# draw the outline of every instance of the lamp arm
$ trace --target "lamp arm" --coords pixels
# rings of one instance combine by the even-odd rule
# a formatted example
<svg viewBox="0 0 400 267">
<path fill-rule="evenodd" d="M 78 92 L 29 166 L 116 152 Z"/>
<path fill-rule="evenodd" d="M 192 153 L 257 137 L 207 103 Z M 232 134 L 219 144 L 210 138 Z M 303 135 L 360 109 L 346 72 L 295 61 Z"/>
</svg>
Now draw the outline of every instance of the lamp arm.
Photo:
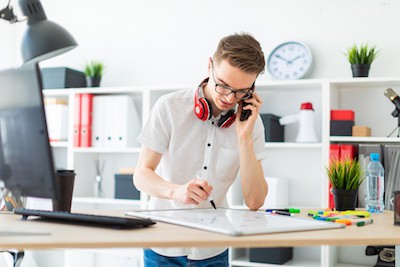
<svg viewBox="0 0 400 267">
<path fill-rule="evenodd" d="M 0 18 L 9 21 L 11 23 L 19 22 L 17 17 L 14 13 L 13 11 L 13 7 L 11 6 L 10 5 L 10 0 L 9 2 L 5 8 L 1 10 L 0 11 Z"/>
</svg>

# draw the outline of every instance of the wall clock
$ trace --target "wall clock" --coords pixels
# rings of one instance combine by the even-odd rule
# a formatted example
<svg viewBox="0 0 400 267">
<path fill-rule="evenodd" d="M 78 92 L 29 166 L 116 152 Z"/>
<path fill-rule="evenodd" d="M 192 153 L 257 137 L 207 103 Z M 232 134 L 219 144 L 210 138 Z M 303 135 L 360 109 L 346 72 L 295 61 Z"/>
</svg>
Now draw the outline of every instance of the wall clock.
<svg viewBox="0 0 400 267">
<path fill-rule="evenodd" d="M 268 71 L 272 77 L 281 80 L 292 80 L 304 78 L 310 74 L 313 62 L 312 54 L 310 49 L 304 43 L 292 41 L 290 42 L 286 42 L 279 45 L 271 52 L 268 58 L 267 67 Z"/>
</svg>

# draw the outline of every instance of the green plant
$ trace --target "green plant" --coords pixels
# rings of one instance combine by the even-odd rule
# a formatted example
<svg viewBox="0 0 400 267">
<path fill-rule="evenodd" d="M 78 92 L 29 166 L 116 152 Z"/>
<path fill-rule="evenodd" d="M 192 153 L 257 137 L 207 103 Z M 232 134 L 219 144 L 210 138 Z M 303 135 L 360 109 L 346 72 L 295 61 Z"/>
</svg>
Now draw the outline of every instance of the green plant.
<svg viewBox="0 0 400 267">
<path fill-rule="evenodd" d="M 104 68 L 104 66 L 102 62 L 93 60 L 85 65 L 85 67 L 84 72 L 87 77 L 97 77 L 102 76 Z"/>
<path fill-rule="evenodd" d="M 326 172 L 330 182 L 332 186 L 332 188 L 339 189 L 354 190 L 359 188 L 360 184 L 364 181 L 365 177 L 365 173 L 360 167 L 359 162 L 355 159 L 347 158 L 342 159 L 332 159 L 328 167 L 326 167 Z"/>
<path fill-rule="evenodd" d="M 379 52 L 374 45 L 372 47 L 367 44 L 361 44 L 360 46 L 354 45 L 352 47 L 348 48 L 347 52 L 345 54 L 351 64 L 370 64 L 375 60 L 378 55 Z"/>
</svg>

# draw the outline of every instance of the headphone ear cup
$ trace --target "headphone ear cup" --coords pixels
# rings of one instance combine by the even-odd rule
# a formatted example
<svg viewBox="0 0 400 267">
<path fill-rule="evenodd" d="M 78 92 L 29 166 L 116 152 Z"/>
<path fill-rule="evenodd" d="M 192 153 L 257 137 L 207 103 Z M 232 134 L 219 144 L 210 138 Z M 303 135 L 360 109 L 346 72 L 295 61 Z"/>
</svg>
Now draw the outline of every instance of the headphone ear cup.
<svg viewBox="0 0 400 267">
<path fill-rule="evenodd" d="M 232 109 L 223 116 L 222 116 L 218 122 L 218 126 L 221 128 L 227 128 L 231 126 L 235 121 L 236 117 L 235 111 Z"/>
<path fill-rule="evenodd" d="M 199 119 L 205 121 L 211 118 L 211 106 L 206 98 L 199 98 L 197 103 L 195 105 L 194 109 L 195 113 Z"/>
</svg>

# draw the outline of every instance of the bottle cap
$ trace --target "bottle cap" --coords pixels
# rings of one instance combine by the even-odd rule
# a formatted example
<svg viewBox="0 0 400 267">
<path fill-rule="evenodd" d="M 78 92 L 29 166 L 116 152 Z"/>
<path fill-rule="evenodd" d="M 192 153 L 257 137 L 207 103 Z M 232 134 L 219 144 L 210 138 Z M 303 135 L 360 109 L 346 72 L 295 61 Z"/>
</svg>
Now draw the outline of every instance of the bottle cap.
<svg viewBox="0 0 400 267">
<path fill-rule="evenodd" d="M 305 102 L 301 104 L 301 110 L 313 110 L 313 108 L 312 103 L 308 102 Z"/>
<path fill-rule="evenodd" d="M 370 155 L 370 159 L 373 161 L 379 161 L 379 153 L 371 153 Z"/>
</svg>

